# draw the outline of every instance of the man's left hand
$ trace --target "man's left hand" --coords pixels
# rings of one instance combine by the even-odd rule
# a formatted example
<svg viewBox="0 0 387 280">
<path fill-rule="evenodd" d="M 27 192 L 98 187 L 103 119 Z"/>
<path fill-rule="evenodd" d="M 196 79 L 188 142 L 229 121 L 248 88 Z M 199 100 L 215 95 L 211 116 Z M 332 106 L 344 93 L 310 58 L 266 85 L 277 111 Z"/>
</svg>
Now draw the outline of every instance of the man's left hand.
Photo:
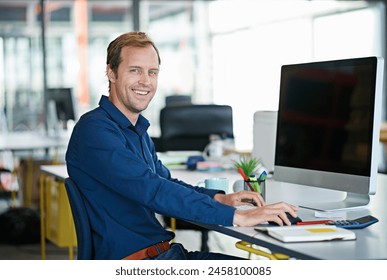
<svg viewBox="0 0 387 280">
<path fill-rule="evenodd" d="M 249 205 L 254 204 L 257 206 L 262 206 L 266 205 L 266 204 L 262 196 L 257 192 L 245 191 L 244 190 L 236 193 L 226 194 L 216 194 L 214 197 L 215 200 L 224 204 L 231 205 L 229 206 Z M 254 203 L 247 202 L 250 201 Z"/>
</svg>

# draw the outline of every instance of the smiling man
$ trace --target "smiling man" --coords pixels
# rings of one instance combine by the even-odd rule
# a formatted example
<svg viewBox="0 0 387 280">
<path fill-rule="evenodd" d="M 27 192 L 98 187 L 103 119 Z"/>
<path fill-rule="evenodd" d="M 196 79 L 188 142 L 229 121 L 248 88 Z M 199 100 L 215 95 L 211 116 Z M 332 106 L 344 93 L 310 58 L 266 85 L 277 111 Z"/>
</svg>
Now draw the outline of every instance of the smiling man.
<svg viewBox="0 0 387 280">
<path fill-rule="evenodd" d="M 106 71 L 109 81 L 110 91 L 109 100 L 130 120 L 132 124 L 136 124 L 138 118 L 140 113 L 147 108 L 155 94 L 157 87 L 160 60 L 158 52 L 155 46 L 147 41 L 145 36 L 142 40 L 134 41 L 129 45 L 131 39 L 129 35 L 126 39 L 117 44 L 111 43 L 108 52 Z M 121 46 L 123 46 L 120 53 L 119 51 Z"/>
<path fill-rule="evenodd" d="M 154 44 L 144 32 L 130 32 L 121 35 L 110 43 L 107 50 L 107 61 L 106 72 L 109 83 L 109 96 L 102 96 L 97 108 L 83 115 L 77 123 L 73 131 L 66 154 L 66 163 L 69 176 L 77 183 L 84 198 L 91 224 L 95 259 L 126 259 L 130 260 L 149 259 L 239 259 L 232 256 L 207 252 L 189 252 L 180 244 L 170 242 L 174 237 L 174 233 L 164 229 L 156 217 L 156 213 L 196 222 L 229 226 L 233 225 L 250 226 L 270 220 L 289 224 L 285 211 L 289 212 L 294 216 L 298 208 L 283 202 L 267 205 L 258 193 L 245 191 L 226 195 L 223 191 L 211 190 L 190 185 L 171 177 L 169 170 L 158 159 L 153 142 L 147 132 L 150 123 L 140 113 L 148 107 L 156 92 L 160 61 L 159 52 Z M 246 211 L 236 210 L 234 206 L 246 204 L 241 199 L 253 200 L 260 207 Z"/>
</svg>

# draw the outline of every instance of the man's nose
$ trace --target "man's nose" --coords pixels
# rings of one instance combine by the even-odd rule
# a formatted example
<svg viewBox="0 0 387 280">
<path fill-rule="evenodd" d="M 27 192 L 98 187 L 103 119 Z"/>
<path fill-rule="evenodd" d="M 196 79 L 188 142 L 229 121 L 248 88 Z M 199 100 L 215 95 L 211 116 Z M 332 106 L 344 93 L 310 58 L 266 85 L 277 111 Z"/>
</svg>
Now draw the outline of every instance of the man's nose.
<svg viewBox="0 0 387 280">
<path fill-rule="evenodd" d="M 150 83 L 150 77 L 148 73 L 142 73 L 140 79 L 139 83 L 140 82 L 142 84 L 149 85 Z"/>
</svg>

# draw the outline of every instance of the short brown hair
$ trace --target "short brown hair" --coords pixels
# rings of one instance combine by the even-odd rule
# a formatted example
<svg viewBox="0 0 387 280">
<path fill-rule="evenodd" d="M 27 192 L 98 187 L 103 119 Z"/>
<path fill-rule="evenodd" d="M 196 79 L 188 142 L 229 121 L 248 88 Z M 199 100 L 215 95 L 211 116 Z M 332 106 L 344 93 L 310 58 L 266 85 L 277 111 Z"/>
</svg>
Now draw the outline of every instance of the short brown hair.
<svg viewBox="0 0 387 280">
<path fill-rule="evenodd" d="M 126 46 L 141 47 L 145 47 L 149 45 L 153 46 L 157 54 L 158 58 L 159 66 L 161 63 L 159 52 L 153 41 L 148 37 L 146 33 L 142 32 L 129 32 L 121 35 L 114 40 L 110 43 L 107 49 L 107 63 L 116 75 L 118 70 L 119 65 L 122 61 L 121 56 L 121 52 L 122 48 Z"/>
</svg>

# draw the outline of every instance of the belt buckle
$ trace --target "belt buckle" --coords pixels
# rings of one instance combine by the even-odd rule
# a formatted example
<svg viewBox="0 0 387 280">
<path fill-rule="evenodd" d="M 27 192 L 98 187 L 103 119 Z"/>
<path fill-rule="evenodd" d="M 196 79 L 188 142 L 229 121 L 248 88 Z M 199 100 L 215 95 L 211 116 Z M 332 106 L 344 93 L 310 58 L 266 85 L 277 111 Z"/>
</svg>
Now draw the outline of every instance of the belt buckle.
<svg viewBox="0 0 387 280">
<path fill-rule="evenodd" d="M 156 249 L 154 244 L 153 246 L 152 246 L 146 250 L 146 255 L 148 258 L 152 258 L 157 256 L 158 255 L 158 251 Z"/>
<path fill-rule="evenodd" d="M 168 250 L 167 249 L 164 244 L 164 242 L 161 242 L 154 245 L 153 245 L 146 250 L 146 253 L 147 257 L 151 258 L 155 257 L 164 252 Z"/>
</svg>

